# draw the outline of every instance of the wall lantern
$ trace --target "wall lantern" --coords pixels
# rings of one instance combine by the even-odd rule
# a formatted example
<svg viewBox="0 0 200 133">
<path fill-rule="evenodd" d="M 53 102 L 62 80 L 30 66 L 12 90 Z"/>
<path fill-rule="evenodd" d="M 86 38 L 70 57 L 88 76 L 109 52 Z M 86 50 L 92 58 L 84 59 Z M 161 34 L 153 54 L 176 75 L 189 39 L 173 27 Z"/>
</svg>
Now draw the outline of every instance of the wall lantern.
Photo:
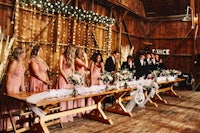
<svg viewBox="0 0 200 133">
<path fill-rule="evenodd" d="M 192 19 L 192 24 L 191 29 L 194 29 L 196 23 L 197 25 L 198 23 L 198 17 L 195 17 L 193 9 L 189 6 L 187 6 L 187 10 L 186 15 L 182 20 L 183 21 L 191 21 Z M 190 18 L 189 12 L 189 8 L 191 11 L 191 16 Z"/>
</svg>

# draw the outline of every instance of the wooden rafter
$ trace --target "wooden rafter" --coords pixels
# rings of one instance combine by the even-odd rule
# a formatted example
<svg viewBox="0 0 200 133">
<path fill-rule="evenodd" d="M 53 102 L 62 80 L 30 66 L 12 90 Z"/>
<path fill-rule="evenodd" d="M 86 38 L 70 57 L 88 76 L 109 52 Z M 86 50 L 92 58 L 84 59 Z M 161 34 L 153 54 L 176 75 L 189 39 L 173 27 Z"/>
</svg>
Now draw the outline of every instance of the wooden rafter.
<svg viewBox="0 0 200 133">
<path fill-rule="evenodd" d="M 127 10 L 125 10 L 122 16 L 122 21 L 123 21 L 129 11 Z"/>
<path fill-rule="evenodd" d="M 172 50 L 171 55 L 175 54 L 176 50 L 181 46 L 183 42 L 190 34 L 192 30 L 193 29 L 190 29 L 185 36 L 180 42 L 177 47 Z M 165 60 L 166 61 L 172 56 L 168 56 Z"/>
<path fill-rule="evenodd" d="M 127 25 L 125 21 L 123 21 L 124 26 L 127 33 L 128 38 L 130 45 L 131 49 L 133 45 L 131 39 L 131 38 L 129 34 L 129 29 L 128 31 Z"/>
<path fill-rule="evenodd" d="M 12 7 L 14 7 L 14 4 L 3 2 L 0 1 L 0 5 Z"/>
<path fill-rule="evenodd" d="M 145 36 L 145 38 L 148 38 L 145 28 L 145 26 L 144 21 L 141 21 L 141 28 Z"/>
<path fill-rule="evenodd" d="M 38 39 L 39 36 L 43 33 L 46 28 L 48 28 L 49 25 L 53 23 L 55 23 L 53 22 L 57 19 L 56 18 L 52 18 L 52 19 L 40 32 L 34 39 L 34 41 Z"/>
<path fill-rule="evenodd" d="M 161 22 L 159 22 L 156 27 L 152 30 L 151 30 L 147 36 L 148 39 L 156 30 L 161 24 Z"/>
<path fill-rule="evenodd" d="M 72 1 L 73 0 L 69 0 L 65 2 L 65 5 L 69 5 Z"/>
<path fill-rule="evenodd" d="M 94 0 L 91 0 L 91 10 L 94 10 Z"/>
<path fill-rule="evenodd" d="M 116 26 L 119 32 L 120 28 L 119 23 L 116 21 L 115 23 Z M 116 20 L 116 18 L 114 12 L 112 12 L 113 18 Z"/>
</svg>

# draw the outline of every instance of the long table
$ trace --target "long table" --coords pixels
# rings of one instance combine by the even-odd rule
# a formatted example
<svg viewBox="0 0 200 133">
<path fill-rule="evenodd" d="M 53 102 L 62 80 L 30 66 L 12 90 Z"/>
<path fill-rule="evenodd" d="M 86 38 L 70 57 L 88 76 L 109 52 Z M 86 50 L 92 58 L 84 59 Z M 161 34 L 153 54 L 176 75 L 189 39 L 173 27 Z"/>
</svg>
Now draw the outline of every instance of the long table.
<svg viewBox="0 0 200 133">
<path fill-rule="evenodd" d="M 186 79 L 181 78 L 177 78 L 177 79 L 171 81 L 159 82 L 158 81 L 159 89 L 157 91 L 155 95 L 160 99 L 158 100 L 164 101 L 162 102 L 167 103 L 167 101 L 160 96 L 160 93 L 166 92 L 164 93 L 168 92 L 172 95 L 180 98 L 181 96 L 176 93 L 174 89 L 174 84 L 184 81 Z"/>
<path fill-rule="evenodd" d="M 114 95 L 115 99 L 115 103 L 112 107 L 112 110 L 109 110 L 112 112 L 125 115 L 134 116 L 131 114 L 132 113 L 127 111 L 122 103 L 122 98 L 131 91 L 135 89 L 136 88 L 125 88 L 127 89 L 112 90 L 100 92 L 97 94 L 93 94 L 79 95 L 74 97 L 70 96 L 71 97 L 56 98 L 44 99 L 37 103 L 32 105 L 33 106 L 39 107 L 46 106 L 52 106 L 61 102 L 69 101 L 74 100 L 85 98 L 93 98 L 96 104 L 79 108 L 76 108 L 69 110 L 55 112 L 51 114 L 48 114 L 43 117 L 39 117 L 39 120 L 38 120 L 34 122 L 39 123 L 42 129 L 42 132 L 49 133 L 49 131 L 47 127 L 47 122 L 51 120 L 59 119 L 60 117 L 74 114 L 85 111 L 92 110 L 90 113 L 85 115 L 85 117 L 98 121 L 109 124 L 113 125 L 113 121 L 107 117 L 102 108 L 102 102 L 106 97 L 110 95 Z M 37 93 L 33 93 L 27 92 L 29 93 L 8 94 L 7 96 L 18 100 L 23 104 L 24 103 L 26 103 L 26 99 L 30 96 Z M 16 130 L 15 128 L 15 132 L 18 132 L 17 128 Z"/>
</svg>

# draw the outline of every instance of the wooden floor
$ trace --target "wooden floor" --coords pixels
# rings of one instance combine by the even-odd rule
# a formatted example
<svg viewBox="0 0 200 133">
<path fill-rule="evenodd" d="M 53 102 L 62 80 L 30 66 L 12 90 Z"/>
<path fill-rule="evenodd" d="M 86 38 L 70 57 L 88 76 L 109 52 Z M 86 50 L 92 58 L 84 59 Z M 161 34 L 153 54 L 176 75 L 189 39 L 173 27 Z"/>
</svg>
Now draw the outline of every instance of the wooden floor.
<svg viewBox="0 0 200 133">
<path fill-rule="evenodd" d="M 60 125 L 50 127 L 50 131 L 53 133 L 80 133 L 78 132 L 85 133 L 200 133 L 200 92 L 186 91 L 177 91 L 183 98 L 178 98 L 170 96 L 163 96 L 168 102 L 168 104 L 160 103 L 158 108 L 155 107 L 149 104 L 145 107 L 142 108 L 138 107 L 134 108 L 132 112 L 133 113 L 133 117 L 124 116 L 106 112 L 109 118 L 110 118 L 114 121 L 114 125 L 103 124 L 89 119 L 83 118 L 75 118 L 75 122 L 65 123 L 62 129 L 58 126 Z"/>
</svg>

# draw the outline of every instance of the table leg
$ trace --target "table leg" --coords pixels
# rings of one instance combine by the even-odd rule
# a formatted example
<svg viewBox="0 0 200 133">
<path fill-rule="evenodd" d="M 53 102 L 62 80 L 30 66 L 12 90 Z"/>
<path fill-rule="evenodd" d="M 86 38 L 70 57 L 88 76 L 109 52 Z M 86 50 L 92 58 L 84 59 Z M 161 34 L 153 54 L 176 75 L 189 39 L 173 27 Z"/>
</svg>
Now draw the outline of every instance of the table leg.
<svg viewBox="0 0 200 133">
<path fill-rule="evenodd" d="M 111 119 L 108 119 L 106 115 L 102 109 L 102 102 L 106 97 L 107 95 L 103 96 L 101 96 L 93 97 L 93 98 L 95 102 L 96 105 L 97 103 L 97 109 L 92 110 L 89 114 L 86 114 L 83 116 L 94 120 L 99 121 L 104 123 L 113 125 L 113 123 Z"/>
<path fill-rule="evenodd" d="M 132 113 L 127 111 L 122 103 L 123 99 L 122 101 L 123 97 L 130 91 L 126 91 L 122 93 L 115 93 L 114 95 L 115 101 L 114 105 L 111 106 L 111 107 L 104 109 L 107 111 L 114 113 L 125 115 L 133 117 Z"/>
<path fill-rule="evenodd" d="M 158 104 L 154 102 L 149 98 L 148 101 L 156 107 L 158 107 Z M 146 99 L 148 96 L 147 95 L 147 91 L 144 92 Z"/>
<path fill-rule="evenodd" d="M 179 98 L 181 98 L 181 96 L 177 94 L 173 88 L 173 86 L 172 85 L 170 91 L 171 89 L 171 94 Z"/>
<path fill-rule="evenodd" d="M 155 96 L 157 96 L 159 100 L 165 103 L 166 105 L 167 103 L 167 101 L 160 96 L 159 93 L 160 92 L 156 92 Z"/>
</svg>

